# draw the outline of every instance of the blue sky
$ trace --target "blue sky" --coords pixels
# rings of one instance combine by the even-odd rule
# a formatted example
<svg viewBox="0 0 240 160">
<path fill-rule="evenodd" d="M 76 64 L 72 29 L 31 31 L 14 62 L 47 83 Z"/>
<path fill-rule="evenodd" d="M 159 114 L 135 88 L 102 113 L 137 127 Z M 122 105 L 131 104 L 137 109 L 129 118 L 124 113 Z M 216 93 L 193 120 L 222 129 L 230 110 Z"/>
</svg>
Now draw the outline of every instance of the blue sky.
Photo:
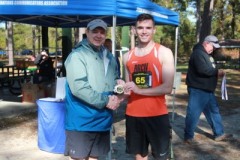
<svg viewBox="0 0 240 160">
<path fill-rule="evenodd" d="M 4 28 L 5 27 L 5 23 L 4 22 L 0 22 L 0 28 Z"/>
<path fill-rule="evenodd" d="M 195 8 L 190 5 L 187 9 L 187 12 L 193 13 L 188 15 L 188 19 L 192 22 L 196 22 L 196 18 L 195 15 L 192 15 L 196 12 L 196 8 Z"/>
</svg>

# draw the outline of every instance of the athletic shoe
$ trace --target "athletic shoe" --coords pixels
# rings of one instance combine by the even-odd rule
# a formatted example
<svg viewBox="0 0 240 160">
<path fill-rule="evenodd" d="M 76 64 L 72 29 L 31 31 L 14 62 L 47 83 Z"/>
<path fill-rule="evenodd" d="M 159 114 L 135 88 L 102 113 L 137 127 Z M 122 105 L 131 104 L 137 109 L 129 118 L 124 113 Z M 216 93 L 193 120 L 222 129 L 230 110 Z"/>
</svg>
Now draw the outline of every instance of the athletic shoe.
<svg viewBox="0 0 240 160">
<path fill-rule="evenodd" d="M 196 140 L 192 139 L 187 139 L 183 142 L 186 144 L 193 145 L 198 145 L 199 144 Z"/>
<path fill-rule="evenodd" d="M 214 140 L 218 142 L 221 141 L 226 141 L 230 140 L 233 136 L 232 134 L 223 134 L 223 135 L 216 137 Z"/>
</svg>

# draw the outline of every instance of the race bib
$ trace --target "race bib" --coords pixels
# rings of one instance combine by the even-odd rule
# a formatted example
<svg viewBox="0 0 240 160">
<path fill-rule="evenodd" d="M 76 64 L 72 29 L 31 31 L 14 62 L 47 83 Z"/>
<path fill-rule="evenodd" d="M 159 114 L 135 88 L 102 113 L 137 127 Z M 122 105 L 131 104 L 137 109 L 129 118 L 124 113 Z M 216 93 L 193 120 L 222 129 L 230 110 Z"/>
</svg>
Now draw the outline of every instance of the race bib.
<svg viewBox="0 0 240 160">
<path fill-rule="evenodd" d="M 140 88 L 151 88 L 152 86 L 152 73 L 150 72 L 134 72 L 132 76 L 132 81 Z"/>
</svg>

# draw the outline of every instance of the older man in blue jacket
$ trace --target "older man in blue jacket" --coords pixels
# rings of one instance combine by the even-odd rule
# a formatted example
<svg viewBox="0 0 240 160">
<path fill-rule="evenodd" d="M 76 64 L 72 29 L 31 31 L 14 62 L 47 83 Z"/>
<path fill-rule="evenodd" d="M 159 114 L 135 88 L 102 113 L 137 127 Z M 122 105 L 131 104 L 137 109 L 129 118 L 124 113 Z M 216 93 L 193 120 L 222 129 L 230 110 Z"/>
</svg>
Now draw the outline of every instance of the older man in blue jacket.
<svg viewBox="0 0 240 160">
<path fill-rule="evenodd" d="M 118 76 L 117 63 L 113 56 L 103 45 L 105 41 L 107 32 L 107 25 L 102 19 L 96 19 L 88 23 L 86 31 L 87 38 L 83 40 L 77 46 L 69 55 L 65 61 L 66 73 L 66 118 L 65 128 L 66 130 L 66 140 L 65 155 L 69 155 L 73 159 L 79 160 L 84 159 L 92 160 L 96 159 L 100 156 L 108 153 L 110 149 L 110 131 L 112 123 L 112 110 L 115 110 L 119 105 L 122 99 L 116 95 L 112 94 L 115 86 L 119 81 L 117 80 Z"/>
</svg>

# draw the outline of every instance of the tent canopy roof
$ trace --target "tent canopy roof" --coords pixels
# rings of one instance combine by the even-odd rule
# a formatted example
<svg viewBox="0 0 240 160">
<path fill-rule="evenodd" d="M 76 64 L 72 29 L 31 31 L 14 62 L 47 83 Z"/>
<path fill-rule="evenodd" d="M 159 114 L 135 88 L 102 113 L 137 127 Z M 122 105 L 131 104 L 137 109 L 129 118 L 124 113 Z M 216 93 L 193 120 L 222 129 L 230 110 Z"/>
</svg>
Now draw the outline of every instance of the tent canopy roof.
<svg viewBox="0 0 240 160">
<path fill-rule="evenodd" d="M 142 13 L 148 13 L 153 15 L 156 22 L 156 24 L 178 26 L 179 24 L 179 15 L 175 12 L 160 6 L 147 0 L 109 0 L 105 1 L 93 0 L 89 0 L 85 1 L 81 0 L 2 0 L 0 3 L 0 20 L 31 24 L 44 26 L 51 27 L 64 27 L 68 28 L 73 27 L 85 27 L 87 23 L 91 20 L 96 18 L 100 18 L 106 21 L 109 26 L 113 26 L 112 16 L 116 16 L 117 18 L 116 24 L 119 26 L 133 25 L 137 16 Z"/>
</svg>

